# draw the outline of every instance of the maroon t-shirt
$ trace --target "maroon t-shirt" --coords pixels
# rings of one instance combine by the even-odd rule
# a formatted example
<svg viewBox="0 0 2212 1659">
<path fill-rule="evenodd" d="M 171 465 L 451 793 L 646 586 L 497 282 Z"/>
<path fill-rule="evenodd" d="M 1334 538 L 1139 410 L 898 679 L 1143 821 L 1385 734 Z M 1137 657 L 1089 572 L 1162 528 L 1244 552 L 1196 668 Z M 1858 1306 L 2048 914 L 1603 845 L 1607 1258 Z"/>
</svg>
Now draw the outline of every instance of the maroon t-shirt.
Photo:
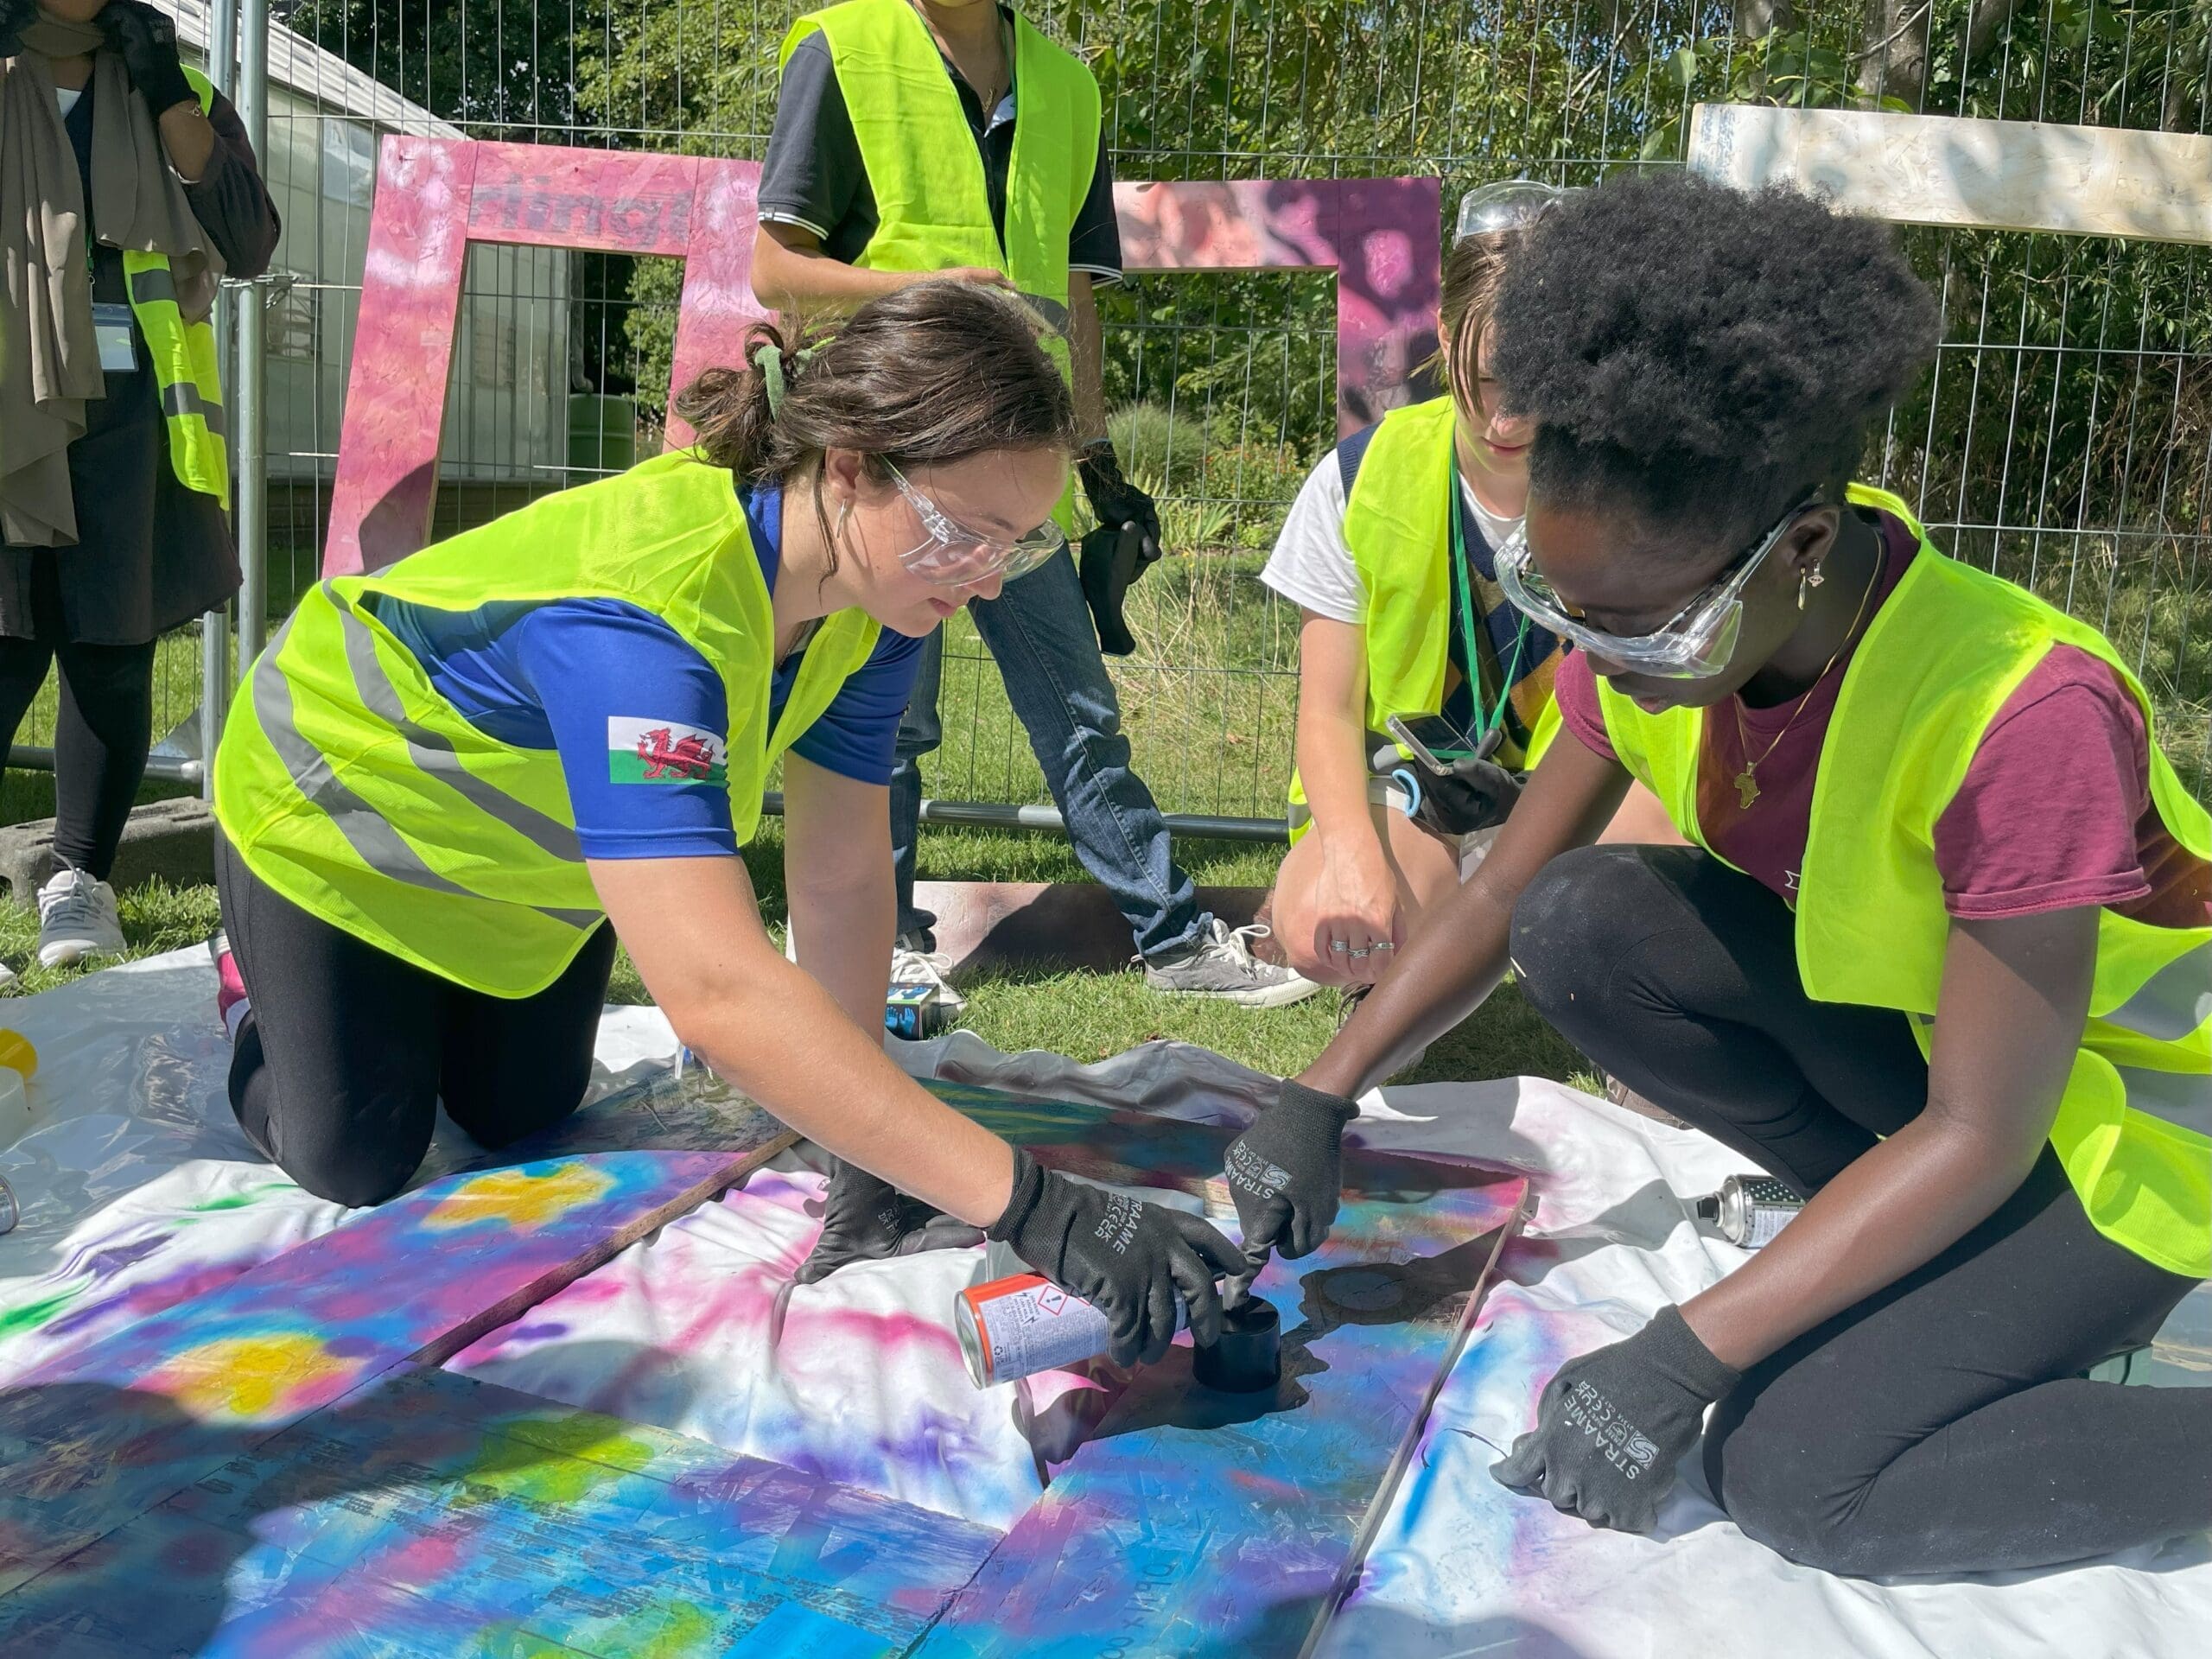
<svg viewBox="0 0 2212 1659">
<path fill-rule="evenodd" d="M 1934 852 L 1950 915 L 1982 919 L 2099 905 L 2158 925 L 2192 927 L 2212 922 L 2212 868 L 2171 840 L 2150 799 L 2147 733 L 2139 706 L 2116 674 L 2101 661 L 2071 647 L 2056 646 L 2026 676 L 1993 719 L 1956 793 L 1936 824 Z M 1807 839 L 1817 764 L 1849 654 L 1819 681 L 1805 704 L 1753 709 L 1734 697 L 1708 711 L 1699 773 L 1698 825 L 1713 850 L 1794 904 Z M 1564 724 L 1593 753 L 1613 760 L 1587 658 L 1574 652 L 1560 663 L 1554 688 Z M 1885 602 L 1916 555 L 1916 541 L 1900 522 L 1881 515 L 1887 554 L 1874 602 Z M 1732 781 L 1756 756 L 1758 798 L 1746 809 Z"/>
</svg>

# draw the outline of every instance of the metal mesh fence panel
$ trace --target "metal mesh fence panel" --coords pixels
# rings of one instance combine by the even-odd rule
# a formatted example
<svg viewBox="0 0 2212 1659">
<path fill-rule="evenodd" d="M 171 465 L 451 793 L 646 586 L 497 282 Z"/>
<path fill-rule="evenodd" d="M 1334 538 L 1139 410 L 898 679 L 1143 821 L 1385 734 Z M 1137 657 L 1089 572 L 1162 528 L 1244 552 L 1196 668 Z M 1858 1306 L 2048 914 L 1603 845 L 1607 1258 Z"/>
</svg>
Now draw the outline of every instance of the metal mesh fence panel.
<svg viewBox="0 0 2212 1659">
<path fill-rule="evenodd" d="M 1688 3 L 1681 0 L 1047 0 L 1030 15 L 1084 54 L 1099 77 L 1116 176 L 1136 181 L 1438 175 L 1449 209 L 1469 185 L 1522 174 L 1578 185 L 1618 167 L 1675 165 L 1694 102 L 1760 101 L 2204 131 L 2212 48 L 2209 0 L 1873 0 Z M 2212 722 L 2212 283 L 2205 249 L 2030 234 L 1914 232 L 1909 245 L 1945 302 L 1946 340 L 1936 366 L 1865 467 L 1920 508 L 1938 539 L 2106 626 L 2152 689 L 2167 748 L 2202 796 Z M 378 133 L 398 130 L 760 159 L 774 114 L 777 47 L 802 6 L 789 0 L 278 0 L 283 37 L 270 51 L 269 168 L 285 213 L 284 280 L 270 292 L 270 601 L 279 612 L 315 573 L 341 412 Z M 1139 653 L 1113 664 L 1139 769 L 1170 811 L 1279 817 L 1294 721 L 1297 619 L 1257 579 L 1285 506 L 1334 437 L 1333 315 L 1325 277 L 1195 273 L 1138 276 L 1102 296 L 1113 431 L 1130 473 L 1158 491 L 1173 556 L 1132 593 Z M 657 447 L 681 273 L 672 263 L 524 249 L 472 254 L 448 404 L 437 531 L 479 522 L 543 491 L 619 468 Z M 1043 799 L 1041 776 L 965 619 L 950 637 L 943 707 L 947 742 L 925 771 L 932 795 L 1020 804 Z"/>
</svg>

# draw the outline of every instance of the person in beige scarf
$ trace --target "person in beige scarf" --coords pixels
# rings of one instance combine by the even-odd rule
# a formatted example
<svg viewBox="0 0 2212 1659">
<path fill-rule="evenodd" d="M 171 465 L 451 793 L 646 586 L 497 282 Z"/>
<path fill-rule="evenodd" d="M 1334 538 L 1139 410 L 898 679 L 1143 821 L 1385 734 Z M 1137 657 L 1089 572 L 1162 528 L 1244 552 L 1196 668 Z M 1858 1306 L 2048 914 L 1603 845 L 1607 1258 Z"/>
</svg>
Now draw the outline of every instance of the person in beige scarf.
<svg viewBox="0 0 2212 1659">
<path fill-rule="evenodd" d="M 238 572 L 218 483 L 173 457 L 161 383 L 124 270 L 124 256 L 164 255 L 179 317 L 187 329 L 209 318 L 221 276 L 253 276 L 269 264 L 280 229 L 236 112 L 183 69 L 170 16 L 140 0 L 0 0 L 0 746 L 10 744 L 50 664 L 59 659 L 62 693 L 56 736 L 56 874 L 41 894 L 40 963 L 52 967 L 121 950 L 123 941 L 107 875 L 151 745 L 151 672 L 157 636 L 231 598 Z M 206 398 L 209 430 L 220 429 L 220 397 Z"/>
</svg>

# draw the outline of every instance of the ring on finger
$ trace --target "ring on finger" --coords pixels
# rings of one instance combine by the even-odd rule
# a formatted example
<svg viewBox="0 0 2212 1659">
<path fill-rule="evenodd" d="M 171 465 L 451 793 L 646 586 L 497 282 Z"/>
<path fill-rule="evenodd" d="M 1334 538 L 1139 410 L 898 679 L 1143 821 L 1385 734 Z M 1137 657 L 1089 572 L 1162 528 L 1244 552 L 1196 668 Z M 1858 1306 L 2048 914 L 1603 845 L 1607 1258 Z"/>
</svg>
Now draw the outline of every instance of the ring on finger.
<svg viewBox="0 0 2212 1659">
<path fill-rule="evenodd" d="M 1347 942 L 1340 940 L 1332 941 L 1329 948 L 1332 953 L 1341 954 L 1348 952 L 1350 949 Z"/>
<path fill-rule="evenodd" d="M 1349 955 L 1354 959 L 1360 959 L 1367 957 L 1370 953 L 1369 948 L 1359 948 L 1350 950 Z"/>
</svg>

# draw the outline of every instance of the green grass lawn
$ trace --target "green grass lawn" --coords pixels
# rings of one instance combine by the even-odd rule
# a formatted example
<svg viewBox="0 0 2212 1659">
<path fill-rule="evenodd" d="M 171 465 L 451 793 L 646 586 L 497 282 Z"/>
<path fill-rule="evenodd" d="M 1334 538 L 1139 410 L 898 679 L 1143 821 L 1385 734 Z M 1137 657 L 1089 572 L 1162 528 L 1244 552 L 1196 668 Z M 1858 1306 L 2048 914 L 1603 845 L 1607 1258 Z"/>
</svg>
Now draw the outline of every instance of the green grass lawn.
<svg viewBox="0 0 2212 1659">
<path fill-rule="evenodd" d="M 1303 1066 L 1325 1045 L 1335 1026 L 1338 998 L 1328 991 L 1287 1009 L 1254 1010 L 1154 993 L 1136 972 L 1040 971 L 988 976 L 970 985 L 963 1025 L 1003 1051 L 1042 1047 L 1090 1063 L 1156 1038 L 1198 1043 L 1263 1071 L 1288 1073 Z M 1485 1077 L 1522 1072 L 1569 1080 L 1586 1070 L 1586 1062 L 1534 1016 L 1510 986 L 1466 1024 L 1440 1043 L 1402 1081 Z M 1086 879 L 1065 844 L 1053 837 L 935 827 L 924 831 L 920 874 L 927 880 L 1077 880 Z M 120 895 L 121 917 L 133 957 L 204 941 L 219 923 L 213 887 L 172 887 L 155 882 Z M 1249 843 L 1179 842 L 1179 852 L 1196 880 L 1205 885 L 1263 886 L 1272 874 L 1276 849 Z M 40 969 L 30 962 L 37 932 L 35 912 L 0 904 L 0 957 L 18 969 L 19 981 L 1 995 L 21 995 L 54 988 L 86 970 Z M 766 915 L 779 924 L 784 912 L 781 823 L 771 819 L 747 857 Z M 610 1000 L 639 1004 L 649 1000 L 626 955 L 618 959 Z"/>
</svg>

